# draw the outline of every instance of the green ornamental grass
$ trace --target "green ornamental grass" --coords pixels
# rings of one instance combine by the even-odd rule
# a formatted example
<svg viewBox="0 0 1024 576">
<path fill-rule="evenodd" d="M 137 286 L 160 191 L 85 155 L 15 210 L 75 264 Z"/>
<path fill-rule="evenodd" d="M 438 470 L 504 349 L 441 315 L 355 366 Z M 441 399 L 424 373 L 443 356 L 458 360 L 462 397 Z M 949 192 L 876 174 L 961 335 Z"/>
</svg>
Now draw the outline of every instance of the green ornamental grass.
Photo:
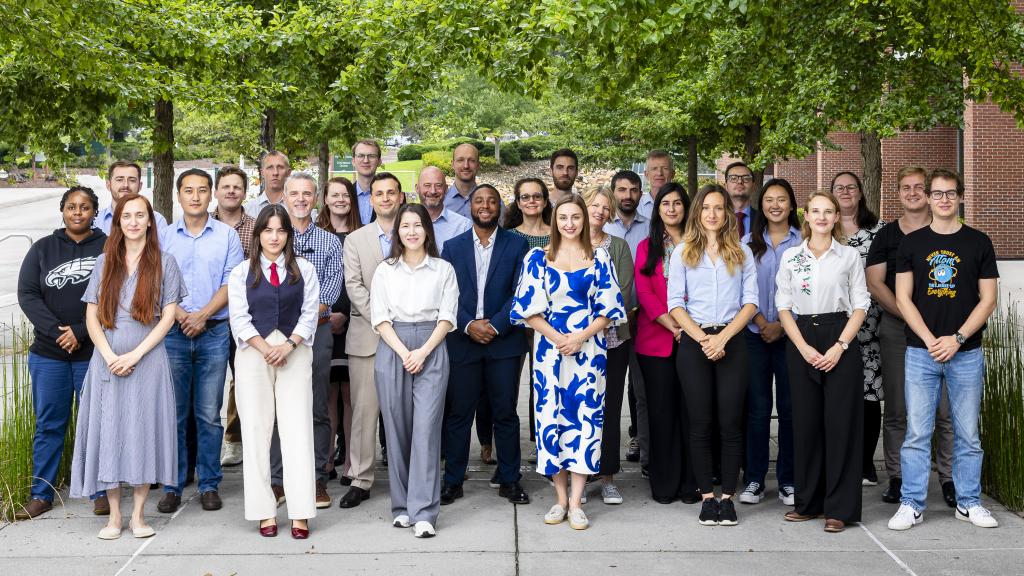
<svg viewBox="0 0 1024 576">
<path fill-rule="evenodd" d="M 1022 355 L 1022 322 L 1015 301 L 1006 307 L 999 306 L 989 322 L 985 333 L 984 344 L 986 367 L 986 378 L 981 409 L 980 430 L 984 453 L 982 483 L 982 490 L 1013 511 L 1024 511 L 1024 359 Z"/>
</svg>

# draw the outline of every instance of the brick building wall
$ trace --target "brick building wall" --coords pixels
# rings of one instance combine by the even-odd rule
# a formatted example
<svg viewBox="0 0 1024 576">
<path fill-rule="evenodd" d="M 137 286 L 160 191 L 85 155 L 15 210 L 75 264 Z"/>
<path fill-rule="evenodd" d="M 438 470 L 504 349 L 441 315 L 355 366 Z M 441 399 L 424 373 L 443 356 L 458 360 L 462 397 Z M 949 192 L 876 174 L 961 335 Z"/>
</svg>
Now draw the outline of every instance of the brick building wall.
<svg viewBox="0 0 1024 576">
<path fill-rule="evenodd" d="M 965 200 L 965 221 L 990 235 L 996 248 L 997 256 L 1002 259 L 1024 259 L 1024 131 L 1017 127 L 1014 118 L 1009 114 L 1000 111 L 997 106 L 987 103 L 978 104 L 970 103 L 965 110 L 964 148 Z"/>
</svg>

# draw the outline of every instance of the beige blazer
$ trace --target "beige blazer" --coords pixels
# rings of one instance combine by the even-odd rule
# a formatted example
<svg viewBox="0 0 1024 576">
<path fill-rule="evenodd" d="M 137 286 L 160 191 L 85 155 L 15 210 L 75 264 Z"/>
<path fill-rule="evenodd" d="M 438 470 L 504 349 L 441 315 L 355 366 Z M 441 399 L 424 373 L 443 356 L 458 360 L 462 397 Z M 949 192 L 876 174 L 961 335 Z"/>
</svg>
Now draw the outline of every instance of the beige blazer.
<svg viewBox="0 0 1024 576">
<path fill-rule="evenodd" d="M 372 280 L 377 267 L 383 260 L 378 235 L 380 226 L 372 222 L 347 235 L 344 245 L 344 262 L 345 286 L 351 302 L 351 312 L 346 339 L 346 354 L 363 357 L 373 356 L 376 352 L 380 336 L 374 332 L 370 324 L 370 292 Z"/>
</svg>

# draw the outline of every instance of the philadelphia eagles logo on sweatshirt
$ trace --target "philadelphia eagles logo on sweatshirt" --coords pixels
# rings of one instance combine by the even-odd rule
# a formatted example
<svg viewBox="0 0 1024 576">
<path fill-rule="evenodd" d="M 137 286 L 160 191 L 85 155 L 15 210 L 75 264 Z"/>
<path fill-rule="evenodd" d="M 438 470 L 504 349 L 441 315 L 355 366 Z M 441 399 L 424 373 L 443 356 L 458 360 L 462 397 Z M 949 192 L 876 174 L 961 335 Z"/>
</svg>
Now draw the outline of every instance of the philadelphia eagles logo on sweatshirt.
<svg viewBox="0 0 1024 576">
<path fill-rule="evenodd" d="M 54 287 L 59 290 L 70 284 L 74 285 L 87 281 L 90 277 L 95 266 L 96 260 L 95 255 L 90 257 L 78 258 L 61 264 L 54 268 L 46 275 L 45 284 L 49 287 Z"/>
</svg>

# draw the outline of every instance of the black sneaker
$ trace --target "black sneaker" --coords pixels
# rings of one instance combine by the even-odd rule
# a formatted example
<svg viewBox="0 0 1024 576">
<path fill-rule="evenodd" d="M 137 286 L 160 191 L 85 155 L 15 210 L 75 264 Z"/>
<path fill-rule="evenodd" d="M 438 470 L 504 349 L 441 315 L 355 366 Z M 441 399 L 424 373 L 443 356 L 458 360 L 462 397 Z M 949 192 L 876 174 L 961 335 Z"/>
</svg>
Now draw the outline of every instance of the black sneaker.
<svg viewBox="0 0 1024 576">
<path fill-rule="evenodd" d="M 957 502 L 955 486 L 953 481 L 947 481 L 941 484 L 942 490 L 943 498 L 948 507 L 953 508 L 957 508 Z"/>
<path fill-rule="evenodd" d="M 680 500 L 685 504 L 691 505 L 698 503 L 702 501 L 702 496 L 699 490 L 693 490 L 689 491 L 684 491 L 680 496 Z"/>
<path fill-rule="evenodd" d="M 731 497 L 720 501 L 719 508 L 719 525 L 728 526 L 733 526 L 738 524 L 738 520 L 734 503 Z"/>
<path fill-rule="evenodd" d="M 712 497 L 713 498 L 704 499 L 698 521 L 701 525 L 708 526 L 719 525 L 719 516 L 720 506 L 718 500 Z"/>
<path fill-rule="evenodd" d="M 899 503 L 901 500 L 901 489 L 902 481 L 900 477 L 890 477 L 888 488 L 882 493 L 882 498 L 883 502 L 892 504 L 893 503 Z"/>
<path fill-rule="evenodd" d="M 649 479 L 650 475 L 649 474 L 649 470 L 647 465 L 641 465 L 641 474 L 642 478 L 647 479 Z"/>
</svg>

